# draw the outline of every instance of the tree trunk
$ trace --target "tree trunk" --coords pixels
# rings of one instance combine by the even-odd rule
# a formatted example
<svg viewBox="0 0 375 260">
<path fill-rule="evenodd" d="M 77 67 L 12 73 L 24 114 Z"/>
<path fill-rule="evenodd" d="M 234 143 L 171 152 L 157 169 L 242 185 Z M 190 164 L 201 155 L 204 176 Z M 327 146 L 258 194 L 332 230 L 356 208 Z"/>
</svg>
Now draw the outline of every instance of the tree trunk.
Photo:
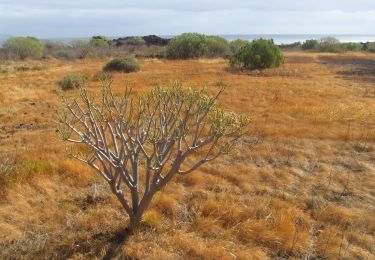
<svg viewBox="0 0 375 260">
<path fill-rule="evenodd" d="M 130 232 L 132 232 L 138 228 L 140 227 L 140 223 L 141 223 L 142 216 L 138 217 L 139 216 L 135 216 L 130 218 L 129 224 L 127 228 Z"/>
<path fill-rule="evenodd" d="M 130 221 L 128 226 L 128 230 L 132 232 L 139 227 L 144 213 L 148 207 L 150 203 L 155 192 L 155 190 L 153 190 L 151 191 L 145 195 L 141 201 L 141 202 L 137 207 L 137 211 L 130 217 Z"/>
</svg>

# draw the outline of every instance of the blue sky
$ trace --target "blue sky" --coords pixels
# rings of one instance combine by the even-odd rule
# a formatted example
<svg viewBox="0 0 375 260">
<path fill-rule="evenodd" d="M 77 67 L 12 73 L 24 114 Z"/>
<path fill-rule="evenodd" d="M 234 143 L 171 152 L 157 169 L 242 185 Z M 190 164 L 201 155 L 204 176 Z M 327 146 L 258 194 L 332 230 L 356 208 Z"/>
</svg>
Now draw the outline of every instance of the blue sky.
<svg viewBox="0 0 375 260">
<path fill-rule="evenodd" d="M 170 35 L 191 31 L 212 34 L 375 34 L 375 0 L 268 0 L 258 1 L 248 0 L 193 0 L 189 1 L 171 0 L 136 0 L 132 1 L 122 0 L 11 0 L 0 0 L 0 35 L 30 35 L 47 38 L 76 37 L 86 37 L 98 34 L 110 36 L 155 34 Z"/>
</svg>

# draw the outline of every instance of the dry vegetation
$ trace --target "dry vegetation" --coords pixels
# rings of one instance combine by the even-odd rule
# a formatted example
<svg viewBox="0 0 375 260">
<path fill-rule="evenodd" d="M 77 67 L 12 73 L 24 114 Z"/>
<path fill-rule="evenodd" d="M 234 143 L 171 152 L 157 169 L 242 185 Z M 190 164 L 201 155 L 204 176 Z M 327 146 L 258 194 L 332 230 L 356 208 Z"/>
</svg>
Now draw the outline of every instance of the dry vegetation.
<svg viewBox="0 0 375 260">
<path fill-rule="evenodd" d="M 375 255 L 375 85 L 375 54 L 326 54 L 286 53 L 286 63 L 282 68 L 263 71 L 241 72 L 228 71 L 226 61 L 220 60 L 171 61 L 149 59 L 140 61 L 142 70 L 131 74 L 114 74 L 114 89 L 119 89 L 127 82 L 132 82 L 136 92 L 144 91 L 157 84 L 166 85 L 177 79 L 194 88 L 207 87 L 209 92 L 216 93 L 222 85 L 228 86 L 220 101 L 226 108 L 251 115 L 253 122 L 236 152 L 202 168 L 189 176 L 176 178 L 161 192 L 156 195 L 150 209 L 146 212 L 141 229 L 132 236 L 125 236 L 126 215 L 103 181 L 86 166 L 67 157 L 64 144 L 56 133 L 55 114 L 60 108 L 59 97 L 60 91 L 55 82 L 66 74 L 79 73 L 92 77 L 102 68 L 106 60 L 20 62 L 1 64 L 0 72 L 0 258 L 71 258 L 78 259 L 114 257 L 136 259 L 249 259 L 286 258 L 373 259 Z M 99 82 L 90 81 L 90 91 L 100 91 Z M 37 70 L 16 70 L 22 66 L 41 68 Z M 364 76 L 357 71 L 366 71 Z"/>
</svg>

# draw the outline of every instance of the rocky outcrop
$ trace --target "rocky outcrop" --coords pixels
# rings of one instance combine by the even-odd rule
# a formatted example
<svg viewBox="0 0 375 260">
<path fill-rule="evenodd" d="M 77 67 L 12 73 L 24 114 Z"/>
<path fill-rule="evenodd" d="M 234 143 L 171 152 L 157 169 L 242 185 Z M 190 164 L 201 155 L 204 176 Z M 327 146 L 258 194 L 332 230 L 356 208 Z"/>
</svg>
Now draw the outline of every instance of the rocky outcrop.
<svg viewBox="0 0 375 260">
<path fill-rule="evenodd" d="M 114 39 L 109 41 L 109 45 L 112 47 L 129 46 L 137 46 L 146 45 L 150 46 L 151 45 L 164 46 L 168 44 L 170 40 L 171 39 L 162 38 L 158 36 L 154 35 L 150 35 L 141 37 L 137 36 L 131 36 Z"/>
<path fill-rule="evenodd" d="M 170 40 L 171 39 L 162 38 L 158 36 L 154 35 L 149 35 L 147 36 L 143 36 L 144 42 L 145 40 L 146 45 L 155 45 L 164 46 L 168 44 Z"/>
</svg>

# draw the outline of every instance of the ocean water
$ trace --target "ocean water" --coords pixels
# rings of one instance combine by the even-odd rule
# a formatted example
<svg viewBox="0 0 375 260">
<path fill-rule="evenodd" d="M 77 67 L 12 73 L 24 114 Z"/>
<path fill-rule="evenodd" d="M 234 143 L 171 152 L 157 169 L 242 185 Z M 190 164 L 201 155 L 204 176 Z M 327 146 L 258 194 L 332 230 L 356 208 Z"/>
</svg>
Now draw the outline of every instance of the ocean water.
<svg viewBox="0 0 375 260">
<path fill-rule="evenodd" d="M 234 40 L 239 38 L 246 40 L 252 40 L 260 38 L 273 39 L 275 43 L 280 44 L 288 44 L 296 42 L 303 42 L 309 39 L 315 39 L 317 40 L 321 38 L 331 36 L 336 38 L 342 42 L 368 42 L 375 41 L 375 34 L 369 35 L 362 35 L 346 34 L 348 35 L 340 34 L 334 34 L 330 35 L 326 34 L 245 34 L 241 35 L 220 35 L 228 40 Z"/>
</svg>

